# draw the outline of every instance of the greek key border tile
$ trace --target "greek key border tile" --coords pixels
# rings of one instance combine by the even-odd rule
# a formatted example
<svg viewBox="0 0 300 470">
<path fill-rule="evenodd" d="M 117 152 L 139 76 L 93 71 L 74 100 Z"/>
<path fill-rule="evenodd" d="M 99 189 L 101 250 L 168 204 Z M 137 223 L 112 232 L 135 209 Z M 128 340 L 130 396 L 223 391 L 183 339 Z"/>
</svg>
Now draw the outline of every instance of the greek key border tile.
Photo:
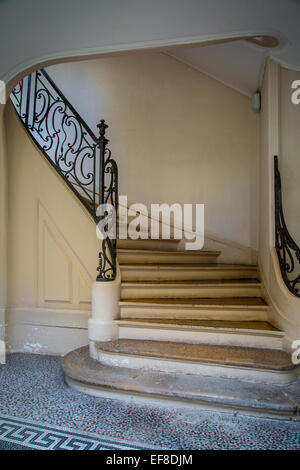
<svg viewBox="0 0 300 470">
<path fill-rule="evenodd" d="M 38 423 L 25 419 L 21 419 L 12 416 L 0 415 L 0 442 L 3 441 L 13 443 L 29 448 L 40 450 L 137 450 L 158 449 L 158 447 L 136 442 L 132 442 L 91 433 L 55 426 Z"/>
</svg>

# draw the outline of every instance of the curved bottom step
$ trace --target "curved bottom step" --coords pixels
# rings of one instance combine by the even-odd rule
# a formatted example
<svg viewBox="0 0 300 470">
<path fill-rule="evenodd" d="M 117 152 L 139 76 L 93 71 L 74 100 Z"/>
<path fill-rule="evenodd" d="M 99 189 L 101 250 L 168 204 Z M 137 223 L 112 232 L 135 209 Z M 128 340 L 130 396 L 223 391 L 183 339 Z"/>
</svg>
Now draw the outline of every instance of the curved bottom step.
<svg viewBox="0 0 300 470">
<path fill-rule="evenodd" d="M 143 369 L 151 371 L 159 371 L 167 373 L 179 373 L 203 376 L 219 377 L 266 383 L 285 384 L 295 381 L 299 374 L 299 368 L 292 364 L 289 354 L 281 350 L 265 349 L 219 345 L 201 344 L 191 344 L 162 341 L 119 339 L 114 341 L 90 343 L 90 354 L 96 360 L 109 367 L 124 367 L 132 369 Z"/>
<path fill-rule="evenodd" d="M 250 382 L 244 382 L 240 380 L 198 376 L 194 375 L 141 370 L 118 367 L 108 367 L 89 357 L 88 346 L 72 351 L 62 358 L 62 367 L 67 384 L 82 392 L 95 396 L 102 396 L 111 398 L 126 399 L 145 402 L 149 404 L 151 400 L 163 402 L 175 406 L 175 404 L 193 406 L 198 405 L 207 408 L 222 408 L 226 410 L 238 410 L 252 414 L 274 415 L 299 419 L 299 393 L 300 385 L 299 381 L 283 386 Z"/>
</svg>

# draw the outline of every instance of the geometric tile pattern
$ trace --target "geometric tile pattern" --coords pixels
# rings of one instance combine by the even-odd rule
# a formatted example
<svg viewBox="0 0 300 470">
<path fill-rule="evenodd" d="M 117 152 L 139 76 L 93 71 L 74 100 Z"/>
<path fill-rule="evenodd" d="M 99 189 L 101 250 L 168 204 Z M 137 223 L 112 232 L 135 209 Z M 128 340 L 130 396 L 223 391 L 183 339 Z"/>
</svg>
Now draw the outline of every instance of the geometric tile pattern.
<svg viewBox="0 0 300 470">
<path fill-rule="evenodd" d="M 31 422 L 26 420 L 8 416 L 0 415 L 0 450 L 1 448 L 1 441 L 3 441 L 27 448 L 39 450 L 140 450 L 155 449 L 155 447 L 146 446 L 143 444 L 131 443 L 127 441 L 119 440 L 109 437 L 104 437 L 91 433 L 87 433 L 69 430 L 55 426 L 44 425 Z"/>
<path fill-rule="evenodd" d="M 300 423 L 292 413 L 296 404 L 300 411 L 300 380 L 287 386 L 269 385 L 225 379 L 214 379 L 207 377 L 201 382 L 199 392 L 205 397 L 213 399 L 221 393 L 229 403 L 251 403 L 258 409 L 281 409 L 283 414 L 282 419 L 270 419 L 259 416 L 247 416 L 235 409 L 223 411 L 181 406 L 174 408 L 163 403 L 139 403 L 134 399 L 129 402 L 121 399 L 97 398 L 77 392 L 66 385 L 60 365 L 62 359 L 56 356 L 16 353 L 8 354 L 6 365 L 0 365 L 0 415 L 6 424 L 17 424 L 26 426 L 31 430 L 40 430 L 66 436 L 73 436 L 77 439 L 97 442 L 105 448 L 125 448 L 183 450 L 300 450 Z M 20 428 L 16 436 L 4 436 L 2 442 L 0 437 L 0 449 L 14 450 L 39 448 L 33 439 L 32 447 L 20 443 L 26 439 L 17 436 L 23 432 Z M 285 419 L 286 412 L 289 418 Z"/>
</svg>

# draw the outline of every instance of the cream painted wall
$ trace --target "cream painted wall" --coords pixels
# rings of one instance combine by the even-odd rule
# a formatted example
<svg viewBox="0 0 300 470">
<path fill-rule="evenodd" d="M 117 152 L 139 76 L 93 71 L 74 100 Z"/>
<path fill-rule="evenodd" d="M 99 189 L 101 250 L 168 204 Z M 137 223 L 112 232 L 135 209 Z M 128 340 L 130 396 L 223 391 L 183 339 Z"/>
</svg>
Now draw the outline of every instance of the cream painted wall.
<svg viewBox="0 0 300 470">
<path fill-rule="evenodd" d="M 300 300 L 291 294 L 283 282 L 275 249 L 274 224 L 274 155 L 280 155 L 281 144 L 287 136 L 282 134 L 286 132 L 280 125 L 281 118 L 280 93 L 281 87 L 280 82 L 281 74 L 280 65 L 269 59 L 265 69 L 262 92 L 261 135 L 260 170 L 260 226 L 259 249 L 259 262 L 264 288 L 264 293 L 269 305 L 269 318 L 272 324 L 285 331 L 284 347 L 288 350 L 292 350 L 292 341 L 300 339 Z"/>
<path fill-rule="evenodd" d="M 289 230 L 296 243 L 300 246 L 300 199 L 299 195 L 300 181 L 300 104 L 296 105 L 292 103 L 291 98 L 292 90 L 291 85 L 294 80 L 300 80 L 300 72 L 297 72 L 281 68 L 280 80 L 281 82 L 280 92 L 281 102 L 281 146 L 279 158 L 279 163 L 282 181 L 283 200 L 285 219 Z"/>
<path fill-rule="evenodd" d="M 4 359 L 2 349 L 4 345 L 3 343 L 5 338 L 5 321 L 7 301 L 7 182 L 6 159 L 5 131 L 4 122 L 4 105 L 0 104 L 0 364 Z"/>
<path fill-rule="evenodd" d="M 99 246 L 95 230 L 95 223 L 32 142 L 23 127 L 10 103 L 6 107 L 5 115 L 7 146 L 8 178 L 8 305 L 7 315 L 9 346 L 11 350 L 19 350 L 60 354 L 87 343 L 87 322 L 91 308 L 91 287 L 96 275 Z"/>
<path fill-rule="evenodd" d="M 170 57 L 160 53 L 149 52 L 57 65 L 48 68 L 48 72 L 93 130 L 101 118 L 105 118 L 110 126 L 109 131 L 110 147 L 119 165 L 120 194 L 126 194 L 129 201 L 148 204 L 155 202 L 205 203 L 205 232 L 257 250 L 258 226 L 258 165 L 259 143 L 259 116 L 253 112 L 248 98 L 211 78 Z"/>
<path fill-rule="evenodd" d="M 279 149 L 279 117 L 280 113 L 279 106 L 279 65 L 272 60 L 268 60 L 265 67 L 261 97 L 261 101 L 260 156 L 260 220 L 259 243 L 259 258 L 262 269 L 267 280 L 269 280 L 270 264 L 270 251 L 274 244 L 274 155 L 278 155 Z"/>
<path fill-rule="evenodd" d="M 129 201 L 149 202 L 206 202 L 206 226 L 219 239 L 224 239 L 243 247 L 255 248 L 257 243 L 258 128 L 259 117 L 252 112 L 249 99 L 212 79 L 165 55 L 151 53 L 89 61 L 84 64 L 76 63 L 53 68 L 50 72 L 74 105 L 93 128 L 102 116 L 110 123 L 111 148 L 119 163 L 120 175 L 120 193 L 127 194 Z M 91 286 L 96 274 L 98 247 L 94 222 L 34 145 L 23 128 L 9 103 L 5 114 L 8 172 L 8 285 L 7 333 L 9 350 L 61 354 L 87 343 L 87 321 L 91 311 L 90 296 Z"/>
</svg>

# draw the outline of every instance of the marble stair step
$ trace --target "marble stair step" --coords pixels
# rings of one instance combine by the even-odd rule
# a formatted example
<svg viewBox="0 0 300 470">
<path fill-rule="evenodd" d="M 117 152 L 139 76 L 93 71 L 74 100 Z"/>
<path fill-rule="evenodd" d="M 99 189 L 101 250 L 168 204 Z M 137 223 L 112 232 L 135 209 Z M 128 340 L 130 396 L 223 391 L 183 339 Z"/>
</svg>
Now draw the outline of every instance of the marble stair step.
<svg viewBox="0 0 300 470">
<path fill-rule="evenodd" d="M 186 264 L 215 263 L 220 253 L 219 251 L 182 251 L 160 250 L 156 250 L 142 249 L 138 250 L 118 248 L 117 253 L 118 260 L 120 265 L 125 264 L 172 264 L 179 264 L 183 263 Z"/>
<path fill-rule="evenodd" d="M 112 398 L 144 403 L 167 402 L 171 404 L 173 408 L 185 406 L 190 406 L 192 410 L 196 405 L 209 409 L 226 410 L 230 409 L 248 414 L 268 416 L 286 419 L 286 418 L 299 419 L 299 383 L 295 382 L 289 385 L 276 385 L 259 382 L 187 374 L 131 369 L 124 367 L 109 367 L 93 359 L 89 355 L 88 346 L 72 351 L 62 358 L 62 367 L 66 382 L 77 390 L 94 396 Z M 284 374 L 287 372 L 275 371 L 274 374 Z"/>
<path fill-rule="evenodd" d="M 259 280 L 255 279 L 223 279 L 221 280 L 203 280 L 171 281 L 138 281 L 132 282 L 126 281 L 121 283 L 121 299 L 156 298 L 160 298 L 164 297 L 171 298 L 176 298 L 227 297 L 259 297 L 261 294 L 261 284 Z"/>
<path fill-rule="evenodd" d="M 201 362 L 228 365 L 229 366 L 238 366 L 279 371 L 287 371 L 294 368 L 289 354 L 281 350 L 263 349 L 240 347 L 233 347 L 222 345 L 213 346 L 204 344 L 192 344 L 145 340 L 118 339 L 120 340 L 104 342 L 97 342 L 96 347 L 104 352 L 127 356 L 148 357 L 171 360 L 178 360 L 184 362 Z M 269 325 L 264 324 L 262 329 L 266 329 Z"/>
<path fill-rule="evenodd" d="M 257 297 L 233 297 L 220 298 L 216 297 L 214 298 L 171 298 L 135 299 L 123 300 L 119 301 L 121 318 L 133 318 L 131 317 L 148 318 L 196 319 L 203 320 L 253 320 L 262 321 L 267 320 L 268 307 L 264 299 Z"/>
<path fill-rule="evenodd" d="M 164 341 L 175 342 L 180 342 L 190 344 L 199 344 L 203 343 L 213 345 L 241 346 L 259 348 L 268 348 L 276 350 L 282 349 L 282 341 L 285 333 L 270 325 L 272 324 L 262 321 L 227 321 L 185 319 L 139 318 L 122 318 L 115 321 L 119 326 L 119 337 L 124 339 Z"/>
<path fill-rule="evenodd" d="M 223 345 L 193 344 L 174 342 L 146 340 L 119 339 L 115 341 L 101 342 L 94 343 L 91 352 L 92 357 L 106 366 L 123 367 L 131 369 L 140 369 L 152 371 L 159 371 L 169 373 L 182 373 L 194 375 L 203 375 L 233 378 L 238 378 L 242 380 L 260 380 L 272 383 L 287 383 L 296 379 L 299 369 L 292 364 L 290 355 L 282 350 L 264 349 L 244 347 L 235 347 Z"/>
<path fill-rule="evenodd" d="M 140 264 L 136 265 L 132 264 L 120 264 L 122 281 L 167 281 L 206 280 L 229 279 L 258 279 L 258 271 L 257 266 L 241 265 L 236 265 L 212 264 L 201 264 L 197 265 L 185 264 Z"/>
</svg>

